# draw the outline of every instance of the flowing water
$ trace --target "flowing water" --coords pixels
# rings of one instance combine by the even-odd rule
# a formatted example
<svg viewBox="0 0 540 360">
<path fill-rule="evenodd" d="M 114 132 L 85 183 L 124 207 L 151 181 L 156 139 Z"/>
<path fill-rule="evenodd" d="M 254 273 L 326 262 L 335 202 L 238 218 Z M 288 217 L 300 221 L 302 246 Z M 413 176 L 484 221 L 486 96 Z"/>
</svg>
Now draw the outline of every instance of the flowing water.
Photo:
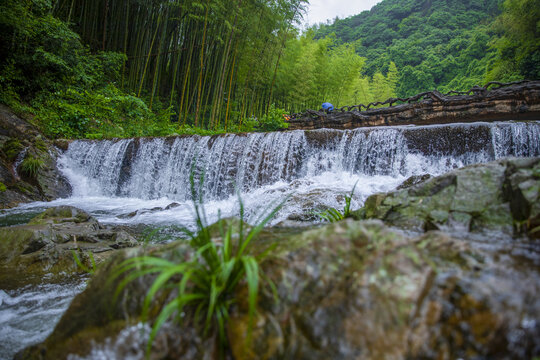
<svg viewBox="0 0 540 360">
<path fill-rule="evenodd" d="M 352 206 L 357 209 L 373 193 L 392 190 L 410 176 L 427 174 L 438 175 L 465 165 L 490 161 L 509 156 L 540 156 L 540 122 L 506 122 L 502 123 L 481 123 L 432 126 L 409 126 L 344 130 L 323 130 L 226 135 L 210 137 L 191 136 L 187 137 L 149 138 L 96 141 L 74 141 L 60 159 L 60 167 L 73 186 L 73 196 L 48 203 L 31 203 L 9 211 L 5 216 L 21 216 L 29 212 L 39 212 L 45 207 L 67 204 L 84 209 L 105 223 L 167 225 L 172 224 L 191 225 L 192 221 L 190 173 L 197 185 L 203 177 L 200 193 L 206 204 L 209 222 L 217 220 L 219 208 L 222 216 L 237 215 L 239 210 L 237 191 L 245 204 L 247 219 L 253 219 L 260 211 L 292 194 L 291 198 L 273 221 L 273 225 L 311 210 L 330 207 L 343 208 L 345 195 L 357 183 Z"/>
<path fill-rule="evenodd" d="M 71 205 L 86 210 L 104 223 L 135 225 L 146 224 L 153 226 L 174 225 L 193 227 L 192 194 L 189 177 L 194 178 L 196 195 L 203 197 L 209 222 L 239 213 L 238 193 L 244 203 L 248 222 L 266 209 L 288 197 L 288 201 L 272 222 L 277 224 L 287 219 L 295 219 L 329 207 L 344 208 L 344 196 L 357 184 L 352 203 L 352 209 L 359 208 L 370 194 L 393 190 L 411 175 L 438 175 L 462 166 L 513 156 L 527 157 L 540 156 L 540 121 L 527 122 L 481 123 L 430 126 L 409 126 L 344 130 L 321 130 L 227 135 L 208 137 L 199 136 L 92 141 L 84 140 L 73 142 L 59 160 L 60 168 L 73 186 L 73 196 L 46 203 L 27 204 L 0 214 L 0 221 L 11 224 L 24 220 L 50 206 Z M 12 293 L 0 292 L 0 333 L 5 340 L 0 349 L 0 357 L 11 357 L 15 350 L 44 339 L 71 299 L 82 287 L 63 286 L 47 288 L 45 284 L 43 289 L 21 289 Z M 22 334 L 30 328 L 35 329 L 28 335 Z M 24 342 L 16 344 L 18 338 L 24 338 Z"/>
<path fill-rule="evenodd" d="M 81 279 L 78 281 L 61 284 L 44 284 L 36 286 L 28 286 L 15 290 L 0 290 L 0 359 L 10 359 L 18 351 L 27 346 L 43 341 L 52 331 L 57 321 L 70 304 L 73 297 L 84 289 L 85 282 Z"/>
</svg>

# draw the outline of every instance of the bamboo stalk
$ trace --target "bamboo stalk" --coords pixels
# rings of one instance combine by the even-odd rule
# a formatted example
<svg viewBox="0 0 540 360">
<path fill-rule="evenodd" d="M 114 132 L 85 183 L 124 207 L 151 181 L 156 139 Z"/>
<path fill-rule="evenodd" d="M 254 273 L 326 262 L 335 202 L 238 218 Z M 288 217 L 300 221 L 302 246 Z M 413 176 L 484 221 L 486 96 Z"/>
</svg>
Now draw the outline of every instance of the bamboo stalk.
<svg viewBox="0 0 540 360">
<path fill-rule="evenodd" d="M 150 57 L 150 54 L 154 44 L 155 38 L 156 38 L 160 23 L 161 19 L 161 12 L 158 16 L 158 19 L 156 29 L 151 43 L 150 48 L 146 62 L 143 70 L 139 88 L 137 97 L 140 97 L 144 80 L 145 75 L 149 61 Z"/>
</svg>

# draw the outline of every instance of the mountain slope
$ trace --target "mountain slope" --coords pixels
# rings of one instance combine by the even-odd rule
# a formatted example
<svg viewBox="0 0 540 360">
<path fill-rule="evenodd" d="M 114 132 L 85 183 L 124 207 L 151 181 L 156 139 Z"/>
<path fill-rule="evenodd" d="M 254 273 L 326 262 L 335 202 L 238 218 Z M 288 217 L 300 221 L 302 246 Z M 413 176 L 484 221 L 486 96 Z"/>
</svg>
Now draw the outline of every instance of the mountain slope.
<svg viewBox="0 0 540 360">
<path fill-rule="evenodd" d="M 370 10 L 349 18 L 336 20 L 333 24 L 316 26 L 315 38 L 323 38 L 334 33 L 339 42 L 356 43 L 357 53 L 366 58 L 365 74 L 371 76 L 378 71 L 386 72 L 391 60 L 396 64 L 400 74 L 398 89 L 398 95 L 404 96 L 436 88 L 443 90 L 468 88 L 485 80 L 486 68 L 495 55 L 495 50 L 488 46 L 495 33 L 491 24 L 500 13 L 502 0 L 384 0 Z"/>
</svg>

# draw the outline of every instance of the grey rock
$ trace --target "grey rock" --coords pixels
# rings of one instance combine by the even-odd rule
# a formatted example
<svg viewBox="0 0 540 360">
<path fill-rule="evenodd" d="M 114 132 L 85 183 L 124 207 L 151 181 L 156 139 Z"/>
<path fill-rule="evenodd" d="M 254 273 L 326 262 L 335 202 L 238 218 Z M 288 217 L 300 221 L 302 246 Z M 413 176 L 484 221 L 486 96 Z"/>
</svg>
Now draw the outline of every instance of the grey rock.
<svg viewBox="0 0 540 360">
<path fill-rule="evenodd" d="M 485 164 L 481 164 L 465 167 L 406 188 L 384 194 L 375 194 L 366 199 L 364 211 L 367 218 L 383 219 L 388 224 L 415 230 L 429 230 L 438 229 L 457 232 L 483 232 L 498 231 L 511 235 L 529 232 L 529 236 L 538 236 L 531 231 L 540 223 L 539 191 L 540 187 L 540 171 L 540 157 L 529 159 L 505 159 Z"/>
<path fill-rule="evenodd" d="M 88 254 L 92 253 L 97 263 L 103 262 L 113 250 L 138 246 L 138 241 L 124 230 L 104 229 L 97 220 L 84 211 L 68 206 L 62 206 L 48 209 L 34 218 L 26 225 L 7 227 L 0 228 L 0 288 L 12 288 L 41 281 L 44 275 L 52 275 L 53 279 L 59 281 L 73 274 L 81 271 L 74 260 L 72 250 L 78 251 L 79 256 L 88 268 L 92 267 Z"/>
</svg>

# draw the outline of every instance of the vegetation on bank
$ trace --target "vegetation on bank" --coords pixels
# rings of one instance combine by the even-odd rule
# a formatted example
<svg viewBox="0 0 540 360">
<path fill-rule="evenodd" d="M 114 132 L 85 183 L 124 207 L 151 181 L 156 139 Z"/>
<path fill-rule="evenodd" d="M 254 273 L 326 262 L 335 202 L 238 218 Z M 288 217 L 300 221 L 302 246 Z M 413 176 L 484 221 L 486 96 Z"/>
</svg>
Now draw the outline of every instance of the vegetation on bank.
<svg viewBox="0 0 540 360">
<path fill-rule="evenodd" d="M 330 101 L 337 107 L 384 100 L 390 97 L 411 95 L 436 88 L 443 91 L 466 89 L 490 80 L 540 79 L 540 36 L 536 23 L 540 15 L 537 0 L 436 0 L 430 1 L 384 0 L 370 11 L 326 25 L 316 26 L 300 35 L 298 28 L 308 0 L 281 0 L 273 2 L 206 0 L 171 1 L 49 0 L 4 0 L 0 7 L 0 64 L 0 100 L 19 113 L 34 114 L 33 121 L 50 138 L 96 138 L 193 134 L 208 135 L 225 132 L 266 131 L 286 128 L 287 113 L 319 108 L 322 101 Z"/>
<path fill-rule="evenodd" d="M 264 87 L 257 84 L 267 66 L 253 65 L 254 58 L 268 61 L 281 45 L 282 33 L 298 20 L 303 1 L 288 1 L 276 8 L 268 6 L 253 8 L 257 4 L 240 2 L 231 7 L 217 1 L 195 2 L 177 2 L 163 1 L 143 3 L 132 0 L 120 2 L 99 1 L 5 0 L 0 5 L 0 32 L 9 35 L 0 37 L 0 101 L 13 108 L 16 112 L 34 114 L 34 121 L 48 137 L 84 138 L 154 136 L 182 133 L 205 135 L 230 131 L 266 130 L 286 127 L 283 109 L 277 117 L 271 110 L 272 98 Z M 259 13 L 258 22 L 253 19 L 253 13 Z M 225 37 L 225 28 L 230 30 L 229 37 Z M 120 35 L 122 42 L 113 41 Z M 242 92 L 243 102 L 237 97 Z M 239 112 L 239 103 L 244 110 Z"/>
</svg>

